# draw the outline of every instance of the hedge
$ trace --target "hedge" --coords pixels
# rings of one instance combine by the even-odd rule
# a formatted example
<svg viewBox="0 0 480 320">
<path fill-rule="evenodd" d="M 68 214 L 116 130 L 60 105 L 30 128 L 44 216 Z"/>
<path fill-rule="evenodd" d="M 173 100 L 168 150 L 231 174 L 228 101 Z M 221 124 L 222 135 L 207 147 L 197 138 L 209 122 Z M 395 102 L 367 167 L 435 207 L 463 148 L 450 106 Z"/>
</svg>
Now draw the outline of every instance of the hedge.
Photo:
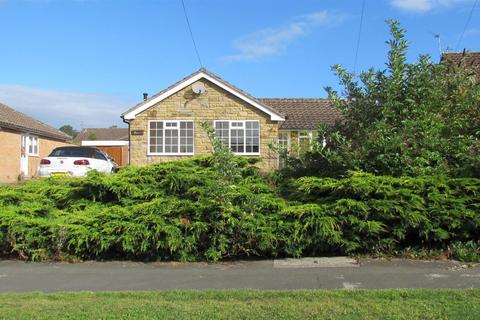
<svg viewBox="0 0 480 320">
<path fill-rule="evenodd" d="M 112 176 L 91 172 L 86 178 L 51 178 L 33 181 L 20 185 L 0 187 L 0 255 L 34 260 L 53 259 L 114 259 L 194 261 L 199 260 L 217 260 L 238 257 L 293 257 L 326 254 L 342 254 L 387 252 L 412 246 L 422 248 L 446 248 L 458 241 L 478 241 L 480 221 L 480 179 L 451 179 L 443 177 L 411 178 L 380 177 L 362 173 L 354 173 L 348 178 L 338 179 L 306 177 L 287 182 L 289 194 L 282 194 L 279 187 L 244 160 L 237 159 L 241 177 L 237 182 L 224 183 L 212 164 L 212 159 L 207 157 L 135 168 L 129 167 Z"/>
</svg>

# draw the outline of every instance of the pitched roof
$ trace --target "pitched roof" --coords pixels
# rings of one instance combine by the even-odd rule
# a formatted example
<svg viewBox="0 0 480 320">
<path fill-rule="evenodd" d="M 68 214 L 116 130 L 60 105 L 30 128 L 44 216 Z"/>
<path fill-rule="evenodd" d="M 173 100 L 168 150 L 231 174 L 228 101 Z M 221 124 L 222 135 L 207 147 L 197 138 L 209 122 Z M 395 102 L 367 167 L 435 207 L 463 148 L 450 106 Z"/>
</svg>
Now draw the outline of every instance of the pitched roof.
<svg viewBox="0 0 480 320">
<path fill-rule="evenodd" d="M 75 137 L 74 141 L 79 142 L 87 140 L 92 140 L 92 135 L 96 136 L 94 140 L 109 141 L 128 141 L 128 128 L 86 128 L 81 130 L 81 132 Z"/>
<path fill-rule="evenodd" d="M 238 88 L 209 71 L 203 68 L 202 68 L 174 84 L 133 107 L 122 114 L 122 118 L 129 120 L 134 119 L 137 114 L 147 109 L 166 98 L 198 80 L 203 78 L 208 80 L 228 91 L 239 98 L 245 101 L 253 106 L 270 115 L 272 121 L 284 121 L 283 115 L 279 114 L 277 110 L 271 108 L 244 91 Z"/>
<path fill-rule="evenodd" d="M 317 129 L 320 123 L 329 124 L 333 124 L 342 118 L 340 111 L 330 103 L 328 99 L 312 98 L 260 98 L 259 100 L 265 104 L 277 110 L 286 116 L 285 122 L 281 125 L 281 129 L 288 130 L 299 129 L 312 130 Z"/>
<path fill-rule="evenodd" d="M 477 71 L 477 74 L 480 74 L 480 52 L 462 52 L 458 53 L 443 53 L 441 57 L 441 62 L 453 63 L 457 65 L 464 64 L 466 65 L 464 66 L 470 67 Z"/>
<path fill-rule="evenodd" d="M 8 129 L 25 132 L 55 139 L 66 141 L 71 139 L 71 137 L 65 133 L 61 131 L 43 123 L 33 118 L 15 110 L 5 105 L 0 103 L 0 127 L 8 128 Z"/>
</svg>

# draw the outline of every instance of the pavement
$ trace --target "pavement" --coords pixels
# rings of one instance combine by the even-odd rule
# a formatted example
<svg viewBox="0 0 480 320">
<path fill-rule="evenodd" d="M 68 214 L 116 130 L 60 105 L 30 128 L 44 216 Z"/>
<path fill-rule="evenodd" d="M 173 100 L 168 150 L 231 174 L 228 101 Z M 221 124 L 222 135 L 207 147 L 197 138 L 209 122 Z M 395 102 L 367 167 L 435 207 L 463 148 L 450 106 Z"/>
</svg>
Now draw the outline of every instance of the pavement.
<svg viewBox="0 0 480 320">
<path fill-rule="evenodd" d="M 144 290 L 197 289 L 220 289 L 243 288 L 286 290 L 291 289 L 333 289 L 337 288 L 354 289 L 387 288 L 480 288 L 480 265 L 466 265 L 451 261 L 425 261 L 396 259 L 392 260 L 369 259 L 357 261 L 349 258 L 335 257 L 337 258 L 315 258 L 207 263 L 147 263 L 115 261 L 111 262 L 58 263 L 54 262 L 35 263 L 12 260 L 0 260 L 0 292 L 104 291 Z"/>
</svg>

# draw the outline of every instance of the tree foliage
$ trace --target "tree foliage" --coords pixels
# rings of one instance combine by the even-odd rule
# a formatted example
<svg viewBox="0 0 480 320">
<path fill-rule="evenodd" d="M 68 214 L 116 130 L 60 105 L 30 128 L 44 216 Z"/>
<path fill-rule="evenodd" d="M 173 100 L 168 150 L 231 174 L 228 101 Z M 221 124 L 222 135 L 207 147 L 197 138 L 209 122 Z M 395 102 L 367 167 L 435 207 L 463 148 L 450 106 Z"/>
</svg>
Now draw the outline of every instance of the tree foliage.
<svg viewBox="0 0 480 320">
<path fill-rule="evenodd" d="M 67 134 L 73 138 L 71 139 L 75 138 L 75 137 L 79 132 L 76 130 L 70 125 L 64 125 L 60 127 L 59 130 Z"/>
<path fill-rule="evenodd" d="M 445 174 L 453 176 L 480 176 L 480 82 L 475 76 L 474 71 L 463 65 L 458 66 L 432 62 L 428 55 L 421 55 L 415 63 L 407 63 L 408 42 L 405 38 L 405 32 L 396 21 L 388 21 L 392 38 L 387 43 L 390 49 L 385 70 L 376 70 L 372 68 L 362 73 L 357 77 L 338 65 L 332 67 L 344 90 L 339 93 L 328 87 L 329 99 L 340 109 L 344 116 L 344 120 L 333 127 L 320 127 L 320 139 L 325 138 L 326 146 L 321 143 L 317 144 L 304 158 L 293 162 L 295 175 L 314 174 L 320 176 L 345 176 L 348 170 L 359 170 L 381 175 L 404 176 L 419 176 L 435 174 Z"/>
</svg>

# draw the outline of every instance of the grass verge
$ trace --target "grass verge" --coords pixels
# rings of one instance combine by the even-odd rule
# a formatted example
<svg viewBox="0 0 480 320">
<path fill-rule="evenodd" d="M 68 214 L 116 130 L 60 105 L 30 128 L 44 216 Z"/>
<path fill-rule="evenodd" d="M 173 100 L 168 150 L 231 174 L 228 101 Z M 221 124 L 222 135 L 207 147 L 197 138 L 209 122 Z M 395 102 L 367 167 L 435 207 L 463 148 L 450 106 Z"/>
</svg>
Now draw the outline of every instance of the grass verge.
<svg viewBox="0 0 480 320">
<path fill-rule="evenodd" d="M 183 319 L 345 319 L 478 319 L 480 315 L 480 289 L 463 289 L 459 290 L 443 289 L 395 289 L 393 290 L 337 290 L 327 291 L 321 290 L 275 291 L 240 290 L 196 291 L 192 290 L 157 292 L 89 292 L 0 294 L 0 319 L 129 319 L 133 318 Z"/>
</svg>

